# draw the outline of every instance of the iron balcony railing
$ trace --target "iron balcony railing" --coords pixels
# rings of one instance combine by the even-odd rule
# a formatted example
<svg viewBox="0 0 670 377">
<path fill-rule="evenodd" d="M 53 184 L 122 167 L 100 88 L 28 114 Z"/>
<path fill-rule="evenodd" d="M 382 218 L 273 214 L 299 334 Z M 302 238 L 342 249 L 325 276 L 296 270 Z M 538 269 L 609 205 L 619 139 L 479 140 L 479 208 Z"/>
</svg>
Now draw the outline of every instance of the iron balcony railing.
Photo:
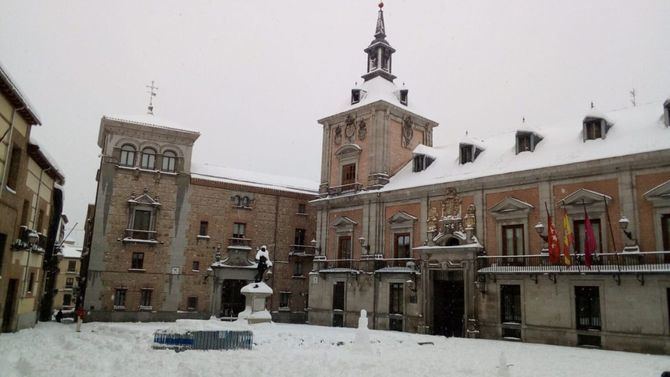
<svg viewBox="0 0 670 377">
<path fill-rule="evenodd" d="M 349 259 L 323 259 L 314 261 L 319 271 L 324 272 L 343 269 L 365 271 L 370 272 L 385 269 L 406 269 L 409 265 L 412 269 L 416 269 L 419 265 L 420 260 L 412 258 L 380 258 Z M 413 262 L 413 267 L 411 267 Z"/>
<path fill-rule="evenodd" d="M 290 250 L 289 255 L 294 256 L 314 256 L 315 254 L 315 248 L 314 246 L 302 245 L 290 245 Z"/>
<path fill-rule="evenodd" d="M 251 239 L 247 238 L 233 237 L 229 239 L 229 246 L 239 246 L 250 247 L 251 245 Z"/>
<path fill-rule="evenodd" d="M 560 264 L 550 264 L 548 254 L 501 256 L 477 256 L 477 268 L 479 273 L 638 273 L 661 272 L 670 272 L 670 251 L 655 251 L 651 252 L 611 253 L 593 253 L 591 266 L 586 265 L 584 254 L 571 254 L 569 265 L 561 258 Z"/>
</svg>

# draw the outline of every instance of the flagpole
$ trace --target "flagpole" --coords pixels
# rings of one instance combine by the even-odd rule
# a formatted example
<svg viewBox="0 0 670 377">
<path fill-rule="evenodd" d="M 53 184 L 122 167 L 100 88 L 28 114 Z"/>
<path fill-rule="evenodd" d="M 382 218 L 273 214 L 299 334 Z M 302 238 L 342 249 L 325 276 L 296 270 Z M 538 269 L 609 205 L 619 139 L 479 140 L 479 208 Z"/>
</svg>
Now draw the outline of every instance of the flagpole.
<svg viewBox="0 0 670 377">
<path fill-rule="evenodd" d="M 621 272 L 621 268 L 620 264 L 619 257 L 615 243 L 613 231 L 608 208 L 607 201 L 606 197 L 603 194 L 603 199 L 605 206 L 607 216 L 608 226 L 610 231 L 610 235 L 612 239 L 612 245 L 614 249 L 615 257 L 617 265 L 617 269 L 619 273 Z"/>
</svg>

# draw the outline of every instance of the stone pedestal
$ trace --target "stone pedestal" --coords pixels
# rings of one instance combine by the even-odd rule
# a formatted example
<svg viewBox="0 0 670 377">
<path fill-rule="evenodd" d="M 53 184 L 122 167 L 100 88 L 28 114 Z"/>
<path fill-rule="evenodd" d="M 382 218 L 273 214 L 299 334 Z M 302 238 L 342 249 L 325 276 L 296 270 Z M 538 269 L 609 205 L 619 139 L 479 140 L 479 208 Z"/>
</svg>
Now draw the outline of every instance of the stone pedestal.
<svg viewBox="0 0 670 377">
<path fill-rule="evenodd" d="M 238 313 L 238 319 L 245 320 L 250 324 L 262 323 L 267 322 L 271 322 L 271 315 L 265 306 L 267 296 L 272 295 L 273 291 L 268 285 L 263 282 L 251 283 L 245 286 L 241 289 L 241 293 L 245 296 L 245 311 Z"/>
</svg>

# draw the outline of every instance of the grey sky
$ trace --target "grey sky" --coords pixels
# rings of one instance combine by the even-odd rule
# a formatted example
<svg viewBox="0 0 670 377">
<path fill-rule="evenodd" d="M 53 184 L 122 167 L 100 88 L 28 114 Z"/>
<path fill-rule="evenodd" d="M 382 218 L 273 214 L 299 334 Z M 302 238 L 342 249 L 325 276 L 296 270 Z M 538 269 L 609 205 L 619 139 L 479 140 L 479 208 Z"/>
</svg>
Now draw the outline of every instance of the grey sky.
<svg viewBox="0 0 670 377">
<path fill-rule="evenodd" d="M 146 84 L 155 79 L 159 89 L 155 103 L 157 115 L 203 133 L 194 150 L 194 159 L 239 168 L 319 180 L 321 130 L 315 120 L 335 112 L 347 101 L 348 91 L 363 72 L 366 63 L 362 50 L 372 40 L 376 18 L 376 1 L 351 0 L 213 1 L 42 1 L 4 0 L 0 17 L 0 60 L 35 106 L 45 124 L 33 133 L 58 161 L 66 176 L 65 210 L 74 223 L 84 221 L 86 204 L 94 201 L 99 149 L 95 143 L 102 114 L 143 114 L 147 106 Z M 397 49 L 393 64 L 398 86 L 405 82 L 410 91 L 410 100 L 441 125 L 435 132 L 435 145 L 444 144 L 468 130 L 475 135 L 488 135 L 518 127 L 523 116 L 530 124 L 545 125 L 585 111 L 592 100 L 601 111 L 629 106 L 629 89 L 636 88 L 639 102 L 659 101 L 670 95 L 670 0 L 500 1 L 388 0 L 384 9 L 389 42 Z"/>
</svg>

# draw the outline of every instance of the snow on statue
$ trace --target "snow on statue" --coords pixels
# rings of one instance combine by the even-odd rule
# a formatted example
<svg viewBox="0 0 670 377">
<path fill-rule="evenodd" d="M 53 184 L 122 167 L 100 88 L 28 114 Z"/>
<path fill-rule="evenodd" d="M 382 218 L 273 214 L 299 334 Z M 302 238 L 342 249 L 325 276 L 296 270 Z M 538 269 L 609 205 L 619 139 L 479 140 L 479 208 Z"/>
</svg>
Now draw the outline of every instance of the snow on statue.
<svg viewBox="0 0 670 377">
<path fill-rule="evenodd" d="M 257 274 L 255 278 L 255 282 L 261 282 L 263 278 L 264 273 L 268 268 L 272 266 L 272 263 L 269 258 L 269 253 L 266 246 L 262 245 L 257 251 L 255 258 L 257 262 Z"/>
</svg>

